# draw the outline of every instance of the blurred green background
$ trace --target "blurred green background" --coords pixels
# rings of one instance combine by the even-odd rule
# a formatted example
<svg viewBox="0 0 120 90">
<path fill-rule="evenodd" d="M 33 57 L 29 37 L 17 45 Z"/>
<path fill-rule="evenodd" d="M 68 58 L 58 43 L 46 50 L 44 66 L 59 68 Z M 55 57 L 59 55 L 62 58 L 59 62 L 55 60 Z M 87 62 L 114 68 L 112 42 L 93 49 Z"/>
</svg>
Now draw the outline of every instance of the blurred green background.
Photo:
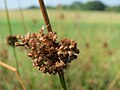
<svg viewBox="0 0 120 90">
<path fill-rule="evenodd" d="M 68 90 L 107 90 L 109 87 L 111 83 L 116 77 L 118 78 L 112 90 L 120 90 L 119 69 L 120 71 L 120 47 L 119 49 L 120 41 L 120 14 L 119 12 L 99 11 L 94 10 L 94 11 L 87 10 L 71 9 L 64 9 L 60 6 L 56 8 L 53 8 L 55 9 L 49 7 L 48 11 L 50 19 L 53 29 L 53 31 L 57 32 L 59 39 L 66 37 L 77 41 L 78 45 L 79 50 L 80 48 L 80 53 L 77 60 L 74 60 L 68 67 L 65 71 L 65 77 L 67 84 Z M 52 75 L 44 74 L 32 66 L 32 61 L 31 59 L 27 57 L 26 52 L 27 51 L 22 48 L 16 48 L 18 61 L 19 63 L 20 74 L 25 86 L 27 90 L 61 90 L 61 86 L 57 75 Z M 3 9 L 0 12 L 0 60 L 5 63 L 14 67 L 16 67 L 16 64 L 14 56 L 12 47 L 7 45 L 6 41 L 8 36 L 10 35 L 9 31 L 8 22 L 6 17 L 6 13 Z M 24 17 L 25 21 L 25 25 L 28 32 L 38 32 L 38 31 L 44 24 L 43 19 L 41 13 L 39 9 L 31 8 L 33 9 L 27 9 L 23 10 Z M 22 89 L 15 75 L 13 72 L 1 66 L 0 67 L 0 90 L 20 90 Z M 25 34 L 26 32 L 24 29 L 21 17 L 20 12 L 19 10 L 10 10 L 9 12 L 10 18 L 10 22 L 12 27 L 12 31 L 14 35 L 19 34 Z"/>
</svg>

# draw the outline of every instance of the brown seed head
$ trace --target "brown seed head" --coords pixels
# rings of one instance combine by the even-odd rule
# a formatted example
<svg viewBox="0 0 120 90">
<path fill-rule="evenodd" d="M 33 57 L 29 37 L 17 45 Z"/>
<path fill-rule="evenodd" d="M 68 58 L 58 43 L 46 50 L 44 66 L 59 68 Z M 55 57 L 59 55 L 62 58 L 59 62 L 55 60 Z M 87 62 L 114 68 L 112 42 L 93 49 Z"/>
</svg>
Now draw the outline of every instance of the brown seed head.
<svg viewBox="0 0 120 90">
<path fill-rule="evenodd" d="M 15 46 L 15 43 L 19 40 L 15 37 L 17 36 L 8 36 L 7 39 L 7 44 L 13 47 Z"/>
<path fill-rule="evenodd" d="M 58 36 L 57 36 L 56 32 L 49 32 L 46 34 L 45 35 L 42 28 L 38 33 L 30 33 L 32 34 L 28 33 L 28 34 L 23 36 L 19 36 L 19 39 L 20 41 L 16 43 L 16 46 L 22 46 L 27 47 L 25 48 L 29 50 L 28 51 L 27 56 L 31 58 L 32 58 L 33 64 L 33 66 L 38 67 L 38 69 L 44 73 L 55 74 L 61 70 L 66 68 L 67 66 L 72 60 L 77 58 L 77 54 L 79 54 L 79 50 L 77 48 L 77 43 L 73 40 L 65 38 L 63 39 L 59 42 L 57 42 L 57 40 Z"/>
</svg>

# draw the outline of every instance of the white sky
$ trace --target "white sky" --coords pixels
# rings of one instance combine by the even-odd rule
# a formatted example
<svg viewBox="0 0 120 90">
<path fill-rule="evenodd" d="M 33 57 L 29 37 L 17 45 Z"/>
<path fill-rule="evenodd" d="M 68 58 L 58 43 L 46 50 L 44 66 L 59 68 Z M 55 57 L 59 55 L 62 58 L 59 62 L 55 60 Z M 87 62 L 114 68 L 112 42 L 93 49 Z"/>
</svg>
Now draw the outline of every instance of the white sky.
<svg viewBox="0 0 120 90">
<path fill-rule="evenodd" d="M 15 9 L 19 7 L 18 5 L 18 1 L 20 1 L 23 8 L 26 7 L 30 7 L 28 6 L 34 5 L 38 6 L 38 0 L 7 0 L 8 8 L 11 9 Z M 70 4 L 75 1 L 87 2 L 88 1 L 96 1 L 94 0 L 44 0 L 47 6 L 48 5 L 53 5 L 54 6 L 60 4 Z M 120 5 L 120 0 L 100 0 L 98 1 L 102 1 L 104 4 L 112 6 L 116 5 Z M 4 9 L 4 0 L 0 0 L 0 9 Z"/>
</svg>

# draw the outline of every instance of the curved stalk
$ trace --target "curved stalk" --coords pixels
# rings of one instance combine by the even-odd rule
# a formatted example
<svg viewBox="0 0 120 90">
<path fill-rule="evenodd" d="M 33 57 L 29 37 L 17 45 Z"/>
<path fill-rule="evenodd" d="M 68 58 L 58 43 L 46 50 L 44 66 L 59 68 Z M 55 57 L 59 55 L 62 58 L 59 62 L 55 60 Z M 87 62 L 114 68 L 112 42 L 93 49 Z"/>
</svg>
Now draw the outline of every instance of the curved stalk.
<svg viewBox="0 0 120 90">
<path fill-rule="evenodd" d="M 9 28 L 9 32 L 11 36 L 13 35 L 12 30 L 12 29 L 9 16 L 7 4 L 7 2 L 8 1 L 4 0 L 5 5 L 6 15 L 8 23 Z M 13 51 L 16 62 L 16 67 L 18 71 L 19 75 L 20 74 L 19 69 L 17 57 L 15 49 L 15 47 L 13 47 Z"/>
</svg>

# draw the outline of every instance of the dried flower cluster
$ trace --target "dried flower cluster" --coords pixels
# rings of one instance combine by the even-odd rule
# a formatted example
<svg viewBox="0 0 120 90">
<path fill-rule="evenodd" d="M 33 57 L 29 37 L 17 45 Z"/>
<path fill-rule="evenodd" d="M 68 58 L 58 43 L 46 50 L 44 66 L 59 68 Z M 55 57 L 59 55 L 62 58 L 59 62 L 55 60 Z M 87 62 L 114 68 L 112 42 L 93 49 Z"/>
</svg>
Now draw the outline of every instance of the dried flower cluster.
<svg viewBox="0 0 120 90">
<path fill-rule="evenodd" d="M 66 68 L 69 62 L 70 64 L 71 60 L 75 59 L 77 58 L 77 54 L 79 54 L 79 50 L 77 48 L 77 43 L 74 41 L 70 39 L 65 38 L 63 39 L 59 42 L 58 43 L 56 39 L 58 38 L 56 33 L 54 32 L 50 32 L 46 34 L 45 35 L 42 28 L 38 33 L 31 33 L 33 34 L 28 33 L 28 34 L 23 36 L 17 35 L 17 38 L 22 42 L 16 42 L 15 45 L 18 46 L 23 46 L 27 48 L 28 50 L 28 54 L 27 52 L 28 57 L 31 57 L 33 62 L 33 66 L 39 67 L 37 68 L 44 73 L 55 74 L 61 70 Z"/>
<path fill-rule="evenodd" d="M 15 42 L 17 42 L 18 41 L 16 37 L 17 36 L 8 36 L 7 39 L 7 44 L 13 47 L 15 46 Z"/>
</svg>

